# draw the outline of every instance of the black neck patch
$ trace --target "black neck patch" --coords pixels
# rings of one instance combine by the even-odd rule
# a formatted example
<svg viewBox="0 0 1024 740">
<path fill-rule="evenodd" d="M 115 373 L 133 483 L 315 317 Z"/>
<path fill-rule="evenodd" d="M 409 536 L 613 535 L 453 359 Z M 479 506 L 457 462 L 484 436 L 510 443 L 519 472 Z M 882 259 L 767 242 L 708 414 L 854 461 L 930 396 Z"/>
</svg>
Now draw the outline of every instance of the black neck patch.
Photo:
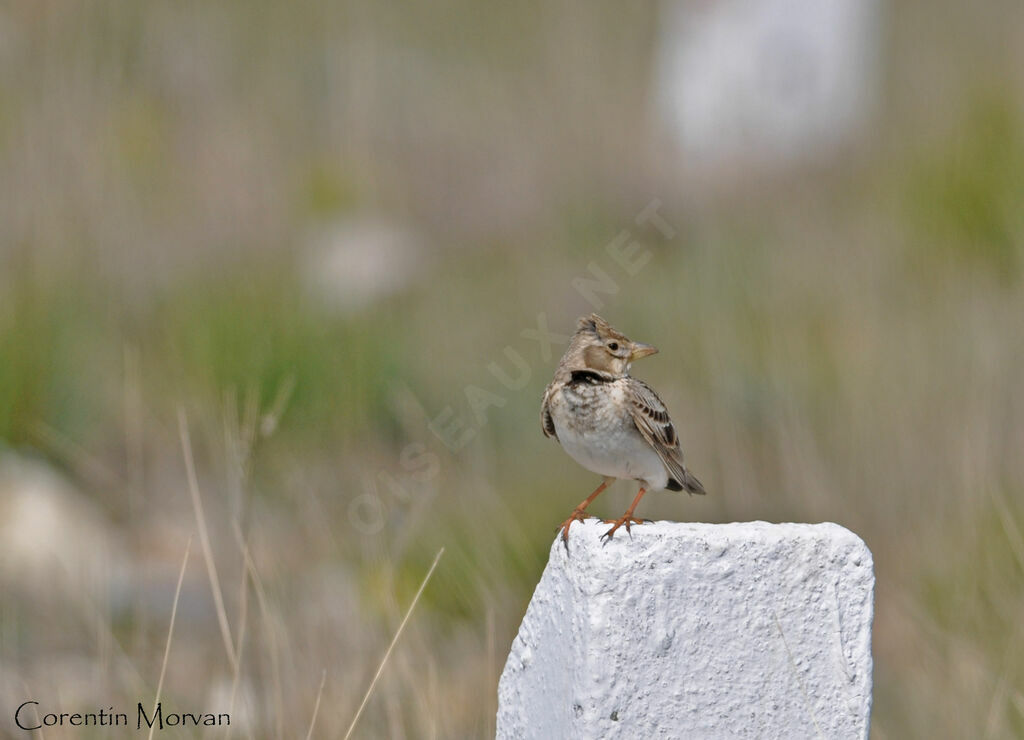
<svg viewBox="0 0 1024 740">
<path fill-rule="evenodd" d="M 570 382 L 574 384 L 579 383 L 595 384 L 611 382 L 612 379 L 598 372 L 590 370 L 575 370 L 571 372 L 571 378 Z"/>
</svg>

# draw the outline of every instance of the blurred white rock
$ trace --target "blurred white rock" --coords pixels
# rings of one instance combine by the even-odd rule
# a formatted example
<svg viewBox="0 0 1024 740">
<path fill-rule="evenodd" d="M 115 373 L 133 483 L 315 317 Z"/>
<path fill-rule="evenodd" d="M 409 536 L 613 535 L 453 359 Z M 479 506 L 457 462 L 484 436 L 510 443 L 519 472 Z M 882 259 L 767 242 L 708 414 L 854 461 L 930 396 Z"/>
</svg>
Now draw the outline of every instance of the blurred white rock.
<svg viewBox="0 0 1024 740">
<path fill-rule="evenodd" d="M 656 76 L 657 101 L 662 115 L 684 158 L 682 165 L 690 175 L 747 167 L 778 168 L 816 157 L 854 134 L 868 118 L 878 87 L 877 71 L 881 32 L 879 0 L 666 0 L 663 7 Z"/>
<path fill-rule="evenodd" d="M 0 453 L 0 584 L 44 600 L 87 597 L 100 609 L 130 577 L 126 550 L 118 532 L 101 510 L 78 491 L 64 478 L 43 462 L 9 453 Z"/>
<path fill-rule="evenodd" d="M 308 242 L 304 263 L 304 278 L 310 292 L 332 309 L 344 314 L 359 311 L 402 290 L 416 279 L 426 267 L 426 252 L 423 242 L 410 230 L 381 219 L 365 217 L 351 220 L 339 220 L 317 231 Z"/>
</svg>

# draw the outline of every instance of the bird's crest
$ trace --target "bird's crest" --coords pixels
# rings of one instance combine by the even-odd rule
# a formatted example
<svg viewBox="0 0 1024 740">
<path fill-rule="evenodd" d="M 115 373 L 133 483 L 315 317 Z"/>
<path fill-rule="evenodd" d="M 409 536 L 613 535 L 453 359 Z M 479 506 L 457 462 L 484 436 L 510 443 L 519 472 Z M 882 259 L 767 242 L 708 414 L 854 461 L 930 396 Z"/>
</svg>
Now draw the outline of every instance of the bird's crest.
<svg viewBox="0 0 1024 740">
<path fill-rule="evenodd" d="M 590 334 L 600 340 L 612 338 L 625 341 L 629 341 L 627 337 L 616 330 L 606 321 L 595 313 L 593 313 L 588 316 L 581 317 L 578 321 L 578 333 L 585 333 Z"/>
</svg>

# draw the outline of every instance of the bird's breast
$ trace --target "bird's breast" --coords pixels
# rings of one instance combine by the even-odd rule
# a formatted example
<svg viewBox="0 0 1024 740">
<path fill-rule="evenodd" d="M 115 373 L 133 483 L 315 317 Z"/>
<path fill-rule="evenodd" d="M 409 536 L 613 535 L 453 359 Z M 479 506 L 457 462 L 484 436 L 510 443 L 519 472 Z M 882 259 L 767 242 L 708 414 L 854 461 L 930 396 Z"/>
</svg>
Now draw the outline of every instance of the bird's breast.
<svg viewBox="0 0 1024 740">
<path fill-rule="evenodd" d="M 568 454 L 584 467 L 600 475 L 626 479 L 642 479 L 652 488 L 663 488 L 667 482 L 667 473 L 658 455 L 638 431 L 630 413 L 624 390 L 613 382 L 601 384 L 580 383 L 567 385 L 552 397 L 549 408 L 559 441 Z"/>
</svg>

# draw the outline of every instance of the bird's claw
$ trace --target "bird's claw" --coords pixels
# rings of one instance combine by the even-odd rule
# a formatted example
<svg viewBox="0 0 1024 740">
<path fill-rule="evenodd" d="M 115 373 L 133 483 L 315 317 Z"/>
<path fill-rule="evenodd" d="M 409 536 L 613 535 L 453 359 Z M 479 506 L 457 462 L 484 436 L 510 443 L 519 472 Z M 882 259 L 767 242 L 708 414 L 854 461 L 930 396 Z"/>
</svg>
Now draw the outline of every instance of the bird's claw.
<svg viewBox="0 0 1024 740">
<path fill-rule="evenodd" d="M 612 539 L 616 530 L 625 525 L 627 533 L 631 534 L 631 524 L 644 524 L 647 520 L 636 518 L 630 515 L 625 515 L 616 520 L 602 520 L 606 523 L 614 524 L 611 528 L 601 536 L 603 544 L 607 544 L 608 541 Z"/>
<path fill-rule="evenodd" d="M 556 532 L 561 531 L 561 536 L 567 552 L 568 550 L 568 541 L 569 529 L 572 523 L 576 521 L 582 522 L 587 518 L 584 510 L 577 508 L 572 513 L 556 530 Z"/>
</svg>

